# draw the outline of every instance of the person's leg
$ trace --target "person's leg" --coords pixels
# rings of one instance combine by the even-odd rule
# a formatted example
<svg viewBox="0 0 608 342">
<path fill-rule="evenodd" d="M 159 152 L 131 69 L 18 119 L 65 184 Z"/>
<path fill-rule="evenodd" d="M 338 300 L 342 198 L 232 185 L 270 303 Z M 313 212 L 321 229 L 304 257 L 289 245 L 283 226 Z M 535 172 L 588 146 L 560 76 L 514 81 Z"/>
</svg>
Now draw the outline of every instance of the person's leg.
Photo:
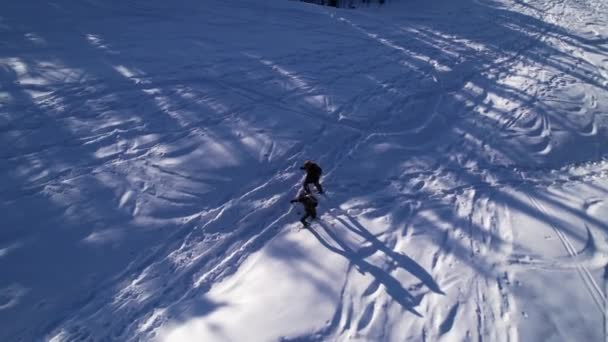
<svg viewBox="0 0 608 342">
<path fill-rule="evenodd" d="M 310 194 L 311 192 L 309 188 L 309 184 L 311 183 L 309 179 L 307 178 L 306 178 L 303 183 L 303 188 L 306 193 Z"/>
<path fill-rule="evenodd" d="M 324 191 L 321 185 L 318 180 L 314 183 L 314 184 L 320 194 L 323 194 Z"/>
<path fill-rule="evenodd" d="M 308 226 L 308 222 L 305 220 L 310 216 L 308 211 L 306 211 L 304 215 L 301 219 L 300 221 L 301 221 L 304 226 Z"/>
<path fill-rule="evenodd" d="M 316 219 L 317 215 L 316 210 L 315 208 L 312 208 L 309 214 L 308 212 L 308 214 L 312 219 Z"/>
</svg>

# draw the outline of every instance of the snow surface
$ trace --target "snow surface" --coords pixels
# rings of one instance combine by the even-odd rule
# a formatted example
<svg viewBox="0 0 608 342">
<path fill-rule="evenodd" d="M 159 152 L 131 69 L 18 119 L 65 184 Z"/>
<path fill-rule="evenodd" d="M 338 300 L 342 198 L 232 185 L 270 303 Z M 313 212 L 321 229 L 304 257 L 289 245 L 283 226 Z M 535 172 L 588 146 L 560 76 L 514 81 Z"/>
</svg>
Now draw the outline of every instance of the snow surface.
<svg viewBox="0 0 608 342">
<path fill-rule="evenodd" d="M 605 338 L 608 244 L 608 2 L 593 0 L 394 0 L 381 8 L 337 9 L 290 1 L 223 0 L 39 1 L 25 0 L 0 3 L 0 341 L 345 341 L 599 341 Z M 309 230 L 299 230 L 298 207 L 288 203 L 298 191 L 302 177 L 299 167 L 306 158 L 318 161 L 325 171 L 322 181 L 329 194 L 320 197 L 319 218 Z"/>
</svg>

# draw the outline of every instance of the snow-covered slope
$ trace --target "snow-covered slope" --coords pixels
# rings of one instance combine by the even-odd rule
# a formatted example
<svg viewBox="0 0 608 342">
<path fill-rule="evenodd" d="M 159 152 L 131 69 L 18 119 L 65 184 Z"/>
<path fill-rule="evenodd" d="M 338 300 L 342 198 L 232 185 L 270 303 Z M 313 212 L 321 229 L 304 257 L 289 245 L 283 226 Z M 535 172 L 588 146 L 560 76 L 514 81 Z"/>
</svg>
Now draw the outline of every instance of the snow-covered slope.
<svg viewBox="0 0 608 342">
<path fill-rule="evenodd" d="M 393 0 L 388 6 L 346 10 L 288 1 L 226 0 L 41 1 L 3 1 L 0 15 L 0 341 L 148 340 L 173 341 L 478 341 L 595 341 L 604 339 L 608 253 L 608 3 L 594 0 Z M 325 170 L 322 181 L 329 194 L 320 197 L 319 218 L 308 230 L 299 230 L 299 208 L 288 203 L 298 191 L 304 159 L 317 160 Z"/>
</svg>

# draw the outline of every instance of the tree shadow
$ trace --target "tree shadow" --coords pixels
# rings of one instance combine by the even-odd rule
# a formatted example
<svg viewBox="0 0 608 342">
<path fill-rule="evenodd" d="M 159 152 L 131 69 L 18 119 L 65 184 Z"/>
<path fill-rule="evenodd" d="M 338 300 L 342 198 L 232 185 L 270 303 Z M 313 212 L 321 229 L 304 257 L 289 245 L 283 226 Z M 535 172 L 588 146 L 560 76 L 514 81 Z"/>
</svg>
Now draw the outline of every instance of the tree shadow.
<svg viewBox="0 0 608 342">
<path fill-rule="evenodd" d="M 576 162 L 594 162 L 605 156 L 607 131 L 601 122 L 595 133 L 584 136 L 567 119 L 568 110 L 543 101 L 544 95 L 498 81 L 496 74 L 509 74 L 522 62 L 538 71 L 533 80 L 545 70 L 558 76 L 546 80 L 548 89 L 569 78 L 586 84 L 601 96 L 607 89 L 604 76 L 590 61 L 557 48 L 548 39 L 562 39 L 571 48 L 603 55 L 605 40 L 585 38 L 535 16 L 471 1 L 460 1 L 449 14 L 437 14 L 434 5 L 419 4 L 419 11 L 400 23 L 378 23 L 367 13 L 302 11 L 295 22 L 269 21 L 269 31 L 242 30 L 267 9 L 243 6 L 250 18 L 224 10 L 235 3 L 217 4 L 210 9 L 189 0 L 174 8 L 158 1 L 137 2 L 123 8 L 92 1 L 75 5 L 11 5 L 0 19 L 0 28 L 17 34 L 2 46 L 0 101 L 9 98 L 0 113 L 0 173 L 4 176 L 0 193 L 4 228 L 0 233 L 0 243 L 24 242 L 3 256 L 2 273 L 12 274 L 0 281 L 0 289 L 18 283 L 32 291 L 23 300 L 29 311 L 0 311 L 0 321 L 24 321 L 32 314 L 46 315 L 58 307 L 76 308 L 74 317 L 59 316 L 34 328 L 14 327 L 0 337 L 34 339 L 63 323 L 102 333 L 110 340 L 138 333 L 129 324 L 148 317 L 155 308 L 188 301 L 196 290 L 205 292 L 216 282 L 235 272 L 244 259 L 273 239 L 287 219 L 276 220 L 289 191 L 297 189 L 297 160 L 314 157 L 328 165 L 330 188 L 342 178 L 370 177 L 392 179 L 350 192 L 336 201 L 384 190 L 396 182 L 407 194 L 394 195 L 396 200 L 425 201 L 461 193 L 469 187 L 490 192 L 496 201 L 564 230 L 577 239 L 585 238 L 562 221 L 540 214 L 532 205 L 497 188 L 501 185 L 545 187 L 548 183 L 525 181 L 524 173 L 557 170 L 571 165 L 572 159 L 561 157 L 577 146 Z M 383 284 L 392 298 L 415 315 L 418 300 L 387 271 L 366 261 L 365 256 L 380 251 L 435 293 L 444 293 L 427 271 L 413 259 L 388 247 L 353 217 L 335 218 L 371 245 L 360 250 L 353 249 L 328 227 L 322 229 L 340 248 L 335 247 L 317 231 L 311 230 L 319 242 Z M 419 220 L 438 237 L 439 249 L 471 264 L 480 275 L 493 276 L 491 262 L 472 256 L 470 247 L 449 239 L 439 223 L 466 228 L 471 240 L 504 242 L 500 237 L 462 218 L 436 210 L 437 221 Z M 569 133 L 570 140 L 545 153 L 549 123 Z M 606 224 L 573 209 L 557 199 L 538 194 L 542 200 L 606 230 Z M 79 10 L 98 11 L 103 18 L 72 25 Z M 95 322 L 99 311 L 108 317 L 123 315 L 128 324 Z M 207 313 L 211 308 L 203 302 L 200 310 L 186 310 L 180 319 Z M 234 42 L 198 32 L 215 32 L 220 26 Z M 212 280 L 196 289 L 192 282 L 210 271 Z M 68 290 L 69 271 L 83 275 Z M 57 283 L 35 285 L 33 273 Z M 19 17 L 19 13 L 48 13 L 48 23 L 36 15 Z M 419 168 L 417 176 L 404 169 L 406 161 Z M 517 105 L 519 112 L 496 104 L 508 101 Z M 107 24 L 112 17 L 132 29 Z M 86 124 L 96 127 L 85 136 L 80 133 Z M 296 7 L 285 6 L 280 13 L 295 13 Z M 234 263 L 218 271 L 224 259 Z M 393 226 L 407 225 L 405 215 Z M 379 216 L 386 203 L 375 204 Z M 207 23 L 197 16 L 210 12 Z M 56 27 L 71 27 L 74 31 L 60 31 Z M 407 183 L 416 176 L 422 183 Z M 297 40 L 289 31 L 297 29 Z M 356 155 L 367 147 L 367 155 Z"/>
</svg>

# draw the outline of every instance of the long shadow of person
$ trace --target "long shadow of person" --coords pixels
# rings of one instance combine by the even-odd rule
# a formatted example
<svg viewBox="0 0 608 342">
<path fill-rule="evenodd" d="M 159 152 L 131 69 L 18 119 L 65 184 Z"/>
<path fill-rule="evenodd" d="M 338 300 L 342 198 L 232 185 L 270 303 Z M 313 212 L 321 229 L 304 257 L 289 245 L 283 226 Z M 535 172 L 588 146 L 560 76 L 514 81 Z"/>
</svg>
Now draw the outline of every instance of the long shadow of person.
<svg viewBox="0 0 608 342">
<path fill-rule="evenodd" d="M 409 257 L 401 253 L 396 252 L 388 247 L 356 220 L 349 216 L 348 217 L 350 224 L 343 218 L 332 215 L 336 220 L 343 224 L 346 228 L 362 237 L 367 241 L 371 243 L 373 252 L 378 251 L 382 251 L 386 256 L 390 258 L 400 267 L 417 277 L 427 288 L 436 293 L 444 295 L 445 294 L 440 288 L 431 275 L 421 266 Z"/>
<path fill-rule="evenodd" d="M 404 308 L 419 317 L 423 316 L 414 308 L 421 302 L 422 296 L 414 296 L 406 289 L 402 286 L 400 282 L 384 270 L 364 260 L 364 256 L 350 248 L 344 241 L 321 221 L 316 221 L 328 236 L 338 244 L 340 248 L 335 247 L 322 237 L 320 233 L 314 229 L 314 226 L 308 229 L 318 240 L 324 247 L 333 252 L 342 256 L 347 259 L 356 266 L 359 271 L 363 273 L 368 273 L 374 277 L 379 283 L 383 284 L 388 294 L 398 303 Z"/>
</svg>

